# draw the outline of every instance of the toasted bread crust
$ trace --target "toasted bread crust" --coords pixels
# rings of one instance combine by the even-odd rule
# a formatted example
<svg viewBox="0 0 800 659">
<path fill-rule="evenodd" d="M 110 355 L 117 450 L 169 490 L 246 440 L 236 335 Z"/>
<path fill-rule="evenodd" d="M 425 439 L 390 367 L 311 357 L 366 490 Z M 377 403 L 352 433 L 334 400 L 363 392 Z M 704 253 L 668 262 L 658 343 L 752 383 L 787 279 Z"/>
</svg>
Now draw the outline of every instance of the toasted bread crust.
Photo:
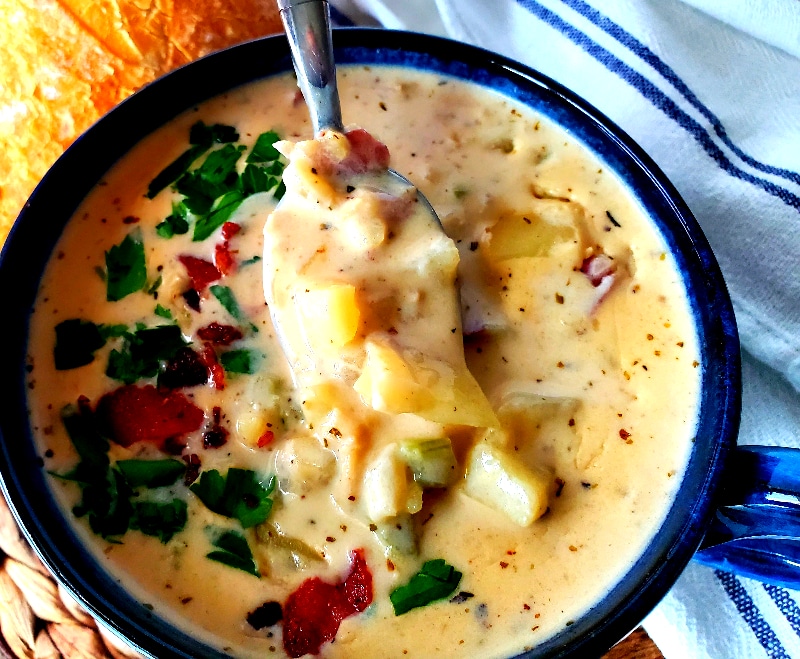
<svg viewBox="0 0 800 659">
<path fill-rule="evenodd" d="M 0 243 L 4 240 L 21 207 L 41 177 L 69 144 L 104 113 L 146 83 L 182 64 L 227 46 L 282 30 L 275 0 L 0 0 L 0 87 Z"/>
</svg>

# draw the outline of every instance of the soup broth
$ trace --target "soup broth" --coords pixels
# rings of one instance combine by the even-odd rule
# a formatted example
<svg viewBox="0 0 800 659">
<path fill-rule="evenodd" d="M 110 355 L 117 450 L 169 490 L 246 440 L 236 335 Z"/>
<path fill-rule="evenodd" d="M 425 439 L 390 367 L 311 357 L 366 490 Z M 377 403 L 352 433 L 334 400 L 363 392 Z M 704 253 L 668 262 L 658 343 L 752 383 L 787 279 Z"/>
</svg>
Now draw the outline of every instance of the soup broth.
<svg viewBox="0 0 800 659">
<path fill-rule="evenodd" d="M 392 364 L 399 352 L 373 350 L 382 371 L 362 357 L 348 383 L 370 370 L 372 391 L 383 396 L 367 417 L 298 388 L 275 330 L 263 289 L 264 224 L 278 202 L 283 156 L 262 147 L 278 138 L 295 141 L 312 137 L 307 112 L 291 75 L 251 83 L 193 108 L 137 145 L 98 183 L 66 228 L 43 279 L 30 325 L 30 414 L 54 491 L 99 562 L 146 605 L 223 652 L 242 658 L 292 654 L 283 641 L 288 599 L 315 578 L 339 594 L 367 575 L 369 597 L 347 610 L 333 636 L 318 645 L 321 657 L 504 657 L 519 653 L 557 634 L 604 596 L 631 566 L 658 528 L 680 483 L 695 430 L 700 369 L 696 334 L 679 271 L 660 234 L 615 174 L 558 126 L 521 104 L 470 83 L 420 71 L 360 66 L 340 68 L 343 112 L 388 146 L 392 165 L 429 197 L 457 251 L 463 357 L 479 389 L 457 402 L 464 415 L 438 416 L 392 407 L 391 398 L 407 374 L 433 403 L 450 400 L 412 359 L 401 374 Z M 437 558 L 450 568 L 450 592 L 398 615 L 391 595 Z M 172 179 L 153 185 L 160 172 L 190 149 L 190 133 L 197 148 L 188 171 L 197 171 L 212 153 L 235 159 L 234 173 Z M 453 452 L 446 483 L 424 478 L 409 440 L 436 440 Z M 339 287 L 306 315 L 324 337 L 347 322 Z M 115 481 L 116 518 L 89 487 L 76 465 L 101 482 Z M 163 480 L 138 472 L 144 462 L 159 461 Z M 221 492 L 237 478 L 239 490 L 232 502 Z M 359 406 L 367 395 L 358 387 L 350 390 Z M 531 482 L 542 502 L 530 504 Z M 386 446 L 401 447 L 387 459 Z"/>
</svg>

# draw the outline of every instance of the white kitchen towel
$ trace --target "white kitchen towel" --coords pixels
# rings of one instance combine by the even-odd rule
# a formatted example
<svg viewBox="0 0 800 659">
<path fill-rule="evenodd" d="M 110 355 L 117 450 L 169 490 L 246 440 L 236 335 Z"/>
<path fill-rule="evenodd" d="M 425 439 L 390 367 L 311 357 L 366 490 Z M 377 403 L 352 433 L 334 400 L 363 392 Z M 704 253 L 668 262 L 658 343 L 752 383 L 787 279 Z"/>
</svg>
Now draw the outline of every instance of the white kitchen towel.
<svg viewBox="0 0 800 659">
<path fill-rule="evenodd" d="M 800 0 L 332 0 L 337 8 L 356 22 L 435 33 L 484 47 L 525 63 L 572 89 L 607 115 L 637 141 L 669 176 L 697 217 L 718 258 L 733 299 L 743 347 L 743 415 L 739 443 L 800 446 Z M 644 624 L 667 659 L 800 659 L 800 592 L 760 583 L 693 563 Z"/>
</svg>

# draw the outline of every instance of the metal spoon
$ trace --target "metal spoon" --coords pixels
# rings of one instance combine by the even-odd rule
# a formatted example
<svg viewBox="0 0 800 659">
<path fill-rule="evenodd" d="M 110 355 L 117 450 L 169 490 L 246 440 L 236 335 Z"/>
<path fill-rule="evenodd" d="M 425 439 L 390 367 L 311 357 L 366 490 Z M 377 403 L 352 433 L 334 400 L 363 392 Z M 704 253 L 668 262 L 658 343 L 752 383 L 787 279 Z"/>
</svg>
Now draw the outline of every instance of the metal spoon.
<svg viewBox="0 0 800 659">
<path fill-rule="evenodd" d="M 329 6 L 327 0 L 278 0 L 279 9 L 291 49 L 293 63 L 301 90 L 309 110 L 315 135 L 327 129 L 343 132 L 344 128 L 338 91 L 332 43 Z M 428 211 L 438 226 L 443 227 L 432 205 L 413 183 L 391 168 L 388 172 L 398 183 L 416 188 L 418 199 Z"/>
</svg>

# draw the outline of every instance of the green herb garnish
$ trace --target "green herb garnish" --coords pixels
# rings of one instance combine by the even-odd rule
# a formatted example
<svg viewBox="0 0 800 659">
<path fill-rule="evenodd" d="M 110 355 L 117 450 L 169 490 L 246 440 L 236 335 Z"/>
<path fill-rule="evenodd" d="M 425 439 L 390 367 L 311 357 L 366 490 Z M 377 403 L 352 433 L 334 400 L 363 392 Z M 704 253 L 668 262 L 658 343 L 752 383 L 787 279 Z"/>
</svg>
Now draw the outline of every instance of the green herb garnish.
<svg viewBox="0 0 800 659">
<path fill-rule="evenodd" d="M 155 460 L 137 459 L 120 460 L 115 465 L 123 475 L 130 486 L 134 488 L 139 487 L 152 488 L 173 485 L 185 472 L 185 464 L 178 460 L 168 458 Z"/>
<path fill-rule="evenodd" d="M 219 357 L 220 362 L 226 372 L 230 373 L 245 374 L 253 374 L 256 370 L 256 359 L 257 355 L 253 351 L 245 349 L 233 350 L 222 353 Z"/>
<path fill-rule="evenodd" d="M 124 342 L 121 350 L 114 349 L 110 352 L 106 373 L 110 377 L 130 385 L 140 379 L 155 377 L 161 369 L 162 363 L 172 358 L 178 350 L 187 344 L 178 325 L 170 324 L 151 328 L 139 328 L 134 332 L 127 332 L 123 335 Z"/>
<path fill-rule="evenodd" d="M 54 350 L 55 366 L 57 370 L 66 370 L 80 367 L 90 363 L 94 360 L 94 352 L 105 345 L 106 341 L 99 327 L 92 322 L 79 319 L 71 319 L 60 322 L 55 328 L 56 338 Z"/>
<path fill-rule="evenodd" d="M 173 212 L 162 222 L 156 226 L 156 231 L 159 236 L 163 238 L 170 238 L 176 235 L 181 235 L 187 233 L 189 229 L 188 215 L 189 211 L 183 203 L 178 203 L 173 205 Z"/>
<path fill-rule="evenodd" d="M 264 522 L 270 514 L 273 503 L 269 497 L 275 486 L 275 478 L 270 476 L 265 484 L 254 471 L 231 467 L 224 478 L 217 469 L 202 472 L 199 479 L 190 488 L 210 510 L 218 514 L 239 520 L 243 528 L 248 528 Z"/>
<path fill-rule="evenodd" d="M 260 163 L 276 161 L 280 158 L 280 154 L 274 146 L 275 142 L 280 141 L 280 137 L 275 131 L 268 131 L 259 135 L 252 149 L 247 158 L 247 163 Z"/>
<path fill-rule="evenodd" d="M 143 488 L 152 489 L 173 484 L 186 472 L 182 462 L 171 459 L 149 461 L 145 460 L 125 460 L 112 465 L 108 457 L 109 443 L 98 431 L 91 410 L 85 406 L 67 406 L 62 412 L 63 423 L 80 458 L 78 464 L 67 474 L 52 474 L 62 479 L 76 482 L 82 490 L 82 499 L 72 510 L 76 517 L 86 517 L 92 531 L 110 541 L 123 536 L 130 528 L 158 538 L 165 543 L 185 527 L 187 517 L 186 502 L 178 498 L 166 503 L 142 500 L 138 490 Z"/>
<path fill-rule="evenodd" d="M 157 537 L 165 544 L 177 533 L 183 530 L 188 519 L 187 506 L 186 502 L 181 499 L 176 498 L 169 502 L 165 503 L 150 501 L 137 501 L 134 505 L 133 515 L 130 522 L 130 529 L 142 531 L 145 535 Z"/>
<path fill-rule="evenodd" d="M 241 534 L 234 531 L 227 531 L 218 537 L 212 544 L 219 549 L 206 554 L 207 558 L 234 568 L 242 570 L 257 577 L 261 576 L 257 568 L 250 548 L 246 540 Z"/>
<path fill-rule="evenodd" d="M 195 224 L 192 241 L 202 241 L 209 237 L 212 233 L 226 222 L 241 204 L 244 199 L 244 195 L 238 190 L 232 190 L 219 197 L 212 205 L 206 215 L 198 218 Z"/>
<path fill-rule="evenodd" d="M 171 311 L 160 304 L 157 304 L 154 310 L 154 314 L 160 317 L 168 320 L 172 320 L 174 319 L 173 315 Z"/>
<path fill-rule="evenodd" d="M 232 317 L 237 320 L 241 321 L 243 317 L 241 310 L 235 297 L 232 291 L 229 287 L 221 285 L 212 285 L 209 289 L 214 296 Z"/>
<path fill-rule="evenodd" d="M 119 245 L 113 246 L 105 253 L 107 296 L 107 301 L 117 301 L 132 293 L 143 289 L 147 282 L 144 247 L 142 239 L 141 230 L 137 228 L 125 237 Z"/>
<path fill-rule="evenodd" d="M 201 122 L 197 122 L 190 129 L 190 142 L 192 146 L 161 171 L 148 185 L 147 197 L 152 199 L 162 190 L 180 178 L 198 158 L 208 151 L 214 143 L 225 143 L 234 142 L 240 138 L 234 127 L 218 124 L 208 126 Z"/>
<path fill-rule="evenodd" d="M 247 157 L 245 165 L 240 175 L 238 163 L 247 146 L 234 144 L 240 137 L 233 127 L 221 125 L 207 126 L 199 122 L 190 130 L 190 142 L 194 145 L 166 168 L 150 184 L 147 196 L 152 197 L 170 184 L 183 197 L 173 205 L 173 213 L 155 227 L 158 235 L 164 238 L 186 233 L 193 220 L 194 226 L 192 238 L 195 242 L 205 240 L 230 218 L 244 199 L 254 194 L 272 191 L 279 200 L 285 191 L 281 178 L 285 167 L 280 155 L 273 145 L 280 138 L 276 132 L 269 131 L 259 136 Z M 207 152 L 205 159 L 197 166 L 191 167 Z M 222 147 L 211 150 L 213 143 L 223 143 Z"/>
<path fill-rule="evenodd" d="M 433 602 L 446 598 L 456 590 L 463 574 L 441 559 L 425 561 L 420 571 L 412 577 L 408 584 L 398 587 L 389 594 L 396 615 L 401 615 L 413 609 L 425 606 Z"/>
</svg>

